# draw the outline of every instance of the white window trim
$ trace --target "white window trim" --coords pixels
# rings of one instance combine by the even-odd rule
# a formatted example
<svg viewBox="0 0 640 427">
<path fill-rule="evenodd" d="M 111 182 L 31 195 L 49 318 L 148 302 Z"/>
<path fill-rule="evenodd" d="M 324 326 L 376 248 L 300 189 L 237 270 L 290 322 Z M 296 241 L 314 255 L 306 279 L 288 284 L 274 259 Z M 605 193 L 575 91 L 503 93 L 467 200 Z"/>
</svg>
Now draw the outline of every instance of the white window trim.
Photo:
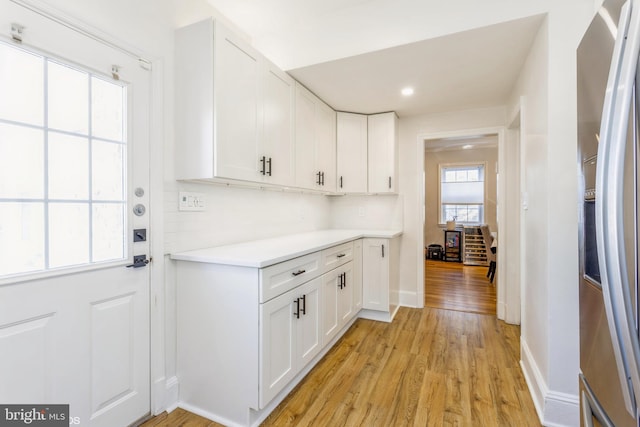
<svg viewBox="0 0 640 427">
<path fill-rule="evenodd" d="M 488 190 L 487 181 L 487 161 L 481 161 L 477 162 L 466 162 L 444 163 L 438 163 L 438 178 L 437 182 L 438 204 L 437 208 L 438 222 L 438 226 L 444 228 L 446 227 L 446 222 L 442 222 L 442 205 L 441 184 L 442 170 L 446 168 L 476 166 L 480 165 L 484 168 L 483 193 L 483 212 L 482 214 L 483 218 L 478 222 L 458 222 L 461 224 L 468 224 L 470 225 L 483 224 L 485 217 L 485 211 L 487 203 L 487 188 Z"/>
</svg>

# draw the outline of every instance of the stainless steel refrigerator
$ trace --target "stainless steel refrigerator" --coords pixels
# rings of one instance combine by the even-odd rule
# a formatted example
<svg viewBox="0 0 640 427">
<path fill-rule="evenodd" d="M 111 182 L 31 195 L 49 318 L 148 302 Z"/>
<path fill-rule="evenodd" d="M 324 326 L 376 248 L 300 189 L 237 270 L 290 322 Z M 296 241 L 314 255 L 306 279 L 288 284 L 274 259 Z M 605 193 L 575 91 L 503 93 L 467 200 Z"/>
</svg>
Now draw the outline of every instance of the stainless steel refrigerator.
<svg viewBox="0 0 640 427">
<path fill-rule="evenodd" d="M 578 76 L 578 163 L 581 177 L 580 200 L 581 209 L 580 222 L 580 376 L 581 426 L 639 426 L 640 390 L 640 349 L 638 327 L 638 233 L 637 160 L 638 132 L 636 84 L 638 77 L 638 56 L 640 48 L 640 0 L 607 0 L 599 11 L 581 41 L 577 54 Z"/>
</svg>

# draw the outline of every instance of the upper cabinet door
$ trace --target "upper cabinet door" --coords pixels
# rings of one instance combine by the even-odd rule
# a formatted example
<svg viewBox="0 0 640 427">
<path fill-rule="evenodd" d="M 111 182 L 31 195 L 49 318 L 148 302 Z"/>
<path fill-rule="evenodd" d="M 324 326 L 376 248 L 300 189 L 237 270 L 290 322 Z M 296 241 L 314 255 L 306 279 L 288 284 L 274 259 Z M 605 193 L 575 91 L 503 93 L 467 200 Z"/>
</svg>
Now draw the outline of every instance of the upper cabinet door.
<svg viewBox="0 0 640 427">
<path fill-rule="evenodd" d="M 316 108 L 316 141 L 315 145 L 316 155 L 316 167 L 321 173 L 321 181 L 320 190 L 331 192 L 336 192 L 336 113 L 333 109 L 320 100 Z"/>
<path fill-rule="evenodd" d="M 371 193 L 396 193 L 398 190 L 398 166 L 398 146 L 397 142 L 398 134 L 398 120 L 395 112 L 384 113 L 371 115 L 368 118 L 368 191 Z"/>
<path fill-rule="evenodd" d="M 252 181 L 258 180 L 258 124 L 261 119 L 261 102 L 259 90 L 260 78 L 260 55 L 248 45 L 224 27 L 216 23 L 214 38 L 214 104 L 213 108 L 216 119 L 214 123 L 215 171 L 216 176 Z"/>
<path fill-rule="evenodd" d="M 296 138 L 296 186 L 303 188 L 331 192 L 335 192 L 336 154 L 336 114 L 334 110 L 301 85 L 296 82 L 296 104 L 295 108 Z"/>
<path fill-rule="evenodd" d="M 267 182 L 280 185 L 291 186 L 295 183 L 294 111 L 295 99 L 295 81 L 286 73 L 280 70 L 271 63 L 265 60 L 265 65 L 263 73 L 263 117 L 261 143 L 261 151 L 258 155 L 260 164 L 260 172 Z"/>
<path fill-rule="evenodd" d="M 367 193 L 367 116 L 362 114 L 338 112 L 337 117 L 337 193 Z"/>
<path fill-rule="evenodd" d="M 315 130 L 316 126 L 315 119 L 316 97 L 300 84 L 296 83 L 295 118 L 295 140 L 296 176 L 295 183 L 297 187 L 312 189 L 317 187 L 318 178 L 317 171 L 315 167 Z"/>
<path fill-rule="evenodd" d="M 177 179 L 209 179 L 214 177 L 214 127 L 213 94 L 214 79 L 213 60 L 214 24 L 212 20 L 205 20 L 176 30 L 175 36 L 175 174 Z"/>
<path fill-rule="evenodd" d="M 209 19 L 176 30 L 176 178 L 197 180 L 228 179 L 290 186 L 294 184 L 294 121 L 294 80 L 267 60 L 244 41 L 218 22 Z"/>
</svg>

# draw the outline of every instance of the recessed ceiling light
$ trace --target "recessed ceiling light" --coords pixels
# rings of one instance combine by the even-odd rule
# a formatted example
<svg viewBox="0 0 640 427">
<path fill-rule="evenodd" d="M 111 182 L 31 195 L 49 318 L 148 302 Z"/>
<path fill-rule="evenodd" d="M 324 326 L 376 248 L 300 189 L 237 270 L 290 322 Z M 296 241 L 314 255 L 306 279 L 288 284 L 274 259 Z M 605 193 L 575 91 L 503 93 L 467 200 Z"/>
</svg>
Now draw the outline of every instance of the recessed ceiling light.
<svg viewBox="0 0 640 427">
<path fill-rule="evenodd" d="M 469 149 L 473 147 L 473 145 L 469 144 L 465 145 L 461 148 L 465 149 Z"/>
<path fill-rule="evenodd" d="M 403 96 L 410 96 L 414 94 L 414 89 L 411 87 L 406 87 L 402 89 L 401 92 Z"/>
</svg>

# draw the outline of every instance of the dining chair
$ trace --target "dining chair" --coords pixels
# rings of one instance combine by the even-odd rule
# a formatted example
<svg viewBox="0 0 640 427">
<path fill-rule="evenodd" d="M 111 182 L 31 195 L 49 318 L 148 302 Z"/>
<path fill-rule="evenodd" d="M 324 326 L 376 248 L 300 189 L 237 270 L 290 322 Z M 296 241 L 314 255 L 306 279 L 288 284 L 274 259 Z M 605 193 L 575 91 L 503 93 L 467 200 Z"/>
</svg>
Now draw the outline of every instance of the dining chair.
<svg viewBox="0 0 640 427">
<path fill-rule="evenodd" d="M 496 256 L 497 246 L 493 245 L 494 241 L 494 238 L 490 231 L 489 226 L 485 224 L 480 227 L 485 245 L 486 255 L 489 262 L 489 267 L 488 271 L 487 276 L 490 280 L 490 283 L 493 283 L 494 278 L 496 269 Z"/>
</svg>

